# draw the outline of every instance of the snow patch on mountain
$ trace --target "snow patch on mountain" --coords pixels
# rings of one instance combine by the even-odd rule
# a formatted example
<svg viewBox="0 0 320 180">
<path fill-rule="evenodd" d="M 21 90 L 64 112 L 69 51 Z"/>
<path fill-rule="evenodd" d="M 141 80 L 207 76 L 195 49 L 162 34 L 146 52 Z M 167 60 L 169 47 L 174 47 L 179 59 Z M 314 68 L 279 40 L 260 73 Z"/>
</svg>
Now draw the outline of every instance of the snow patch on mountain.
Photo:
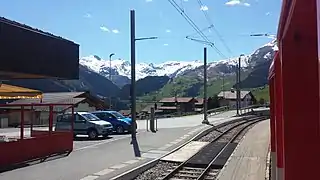
<svg viewBox="0 0 320 180">
<path fill-rule="evenodd" d="M 150 63 L 136 63 L 136 80 L 144 78 L 148 76 L 165 76 L 174 77 L 195 71 L 195 70 L 199 71 L 203 68 L 203 64 L 202 60 L 198 60 L 194 61 L 169 61 L 162 63 L 158 64 Z M 95 55 L 90 56 L 81 58 L 79 63 L 93 71 L 98 73 L 104 76 L 108 77 L 111 72 L 112 77 L 117 76 L 124 76 L 130 78 L 131 76 L 131 66 L 130 62 L 122 59 L 116 59 L 111 61 L 111 65 L 109 60 L 105 60 Z M 265 61 L 269 61 L 272 57 L 274 52 L 278 50 L 276 40 L 273 41 L 264 45 L 255 51 L 251 54 L 241 58 L 241 68 L 253 67 L 256 65 Z M 219 73 L 227 73 L 236 67 L 238 63 L 239 57 L 233 57 L 233 58 L 210 62 L 208 64 L 208 70 L 212 69 L 213 70 Z"/>
<path fill-rule="evenodd" d="M 174 74 L 178 74 L 184 71 L 189 69 L 193 69 L 202 65 L 201 61 L 168 61 L 160 64 L 156 64 L 150 63 L 151 64 L 143 63 L 136 63 L 136 79 L 140 79 L 144 78 L 148 76 L 171 76 Z M 110 72 L 113 75 L 119 75 L 124 76 L 131 77 L 131 64 L 127 61 L 120 59 L 111 61 L 111 69 L 110 66 L 110 61 L 101 59 L 94 55 L 89 56 L 80 59 L 80 64 L 96 72 L 108 76 Z"/>
</svg>

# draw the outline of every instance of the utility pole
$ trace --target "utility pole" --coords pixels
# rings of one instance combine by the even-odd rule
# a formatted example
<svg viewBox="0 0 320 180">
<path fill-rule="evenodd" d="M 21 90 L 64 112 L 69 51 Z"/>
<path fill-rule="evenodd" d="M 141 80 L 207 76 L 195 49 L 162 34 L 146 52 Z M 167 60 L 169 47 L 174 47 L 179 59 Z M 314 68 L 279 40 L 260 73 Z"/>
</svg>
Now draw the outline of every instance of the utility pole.
<svg viewBox="0 0 320 180">
<path fill-rule="evenodd" d="M 112 78 L 111 74 L 112 72 L 111 68 L 112 66 L 111 67 L 112 56 L 116 54 L 112 53 L 109 55 L 109 64 L 110 62 L 109 66 L 110 64 L 109 71 L 109 79 L 112 83 Z M 111 109 L 112 105 L 112 101 L 111 96 L 110 94 L 109 101 L 109 109 Z"/>
<path fill-rule="evenodd" d="M 136 38 L 135 35 L 135 12 L 134 10 L 130 10 L 130 34 L 131 56 L 131 92 L 130 90 L 131 96 L 131 112 L 132 124 L 131 137 L 132 139 L 131 144 L 133 144 L 134 152 L 136 157 L 140 157 L 141 156 L 140 152 L 139 147 L 136 136 L 136 124 L 137 126 L 136 119 L 136 87 L 135 68 L 135 62 L 136 64 L 135 55 L 135 42 L 141 40 L 157 39 L 157 37 L 150 37 Z"/>
<path fill-rule="evenodd" d="M 205 46 L 204 51 L 204 102 L 203 100 L 204 108 L 204 119 L 202 123 L 207 124 L 209 124 L 209 122 L 207 118 L 207 49 Z"/>
<path fill-rule="evenodd" d="M 131 142 L 133 146 L 135 155 L 136 157 L 140 157 L 141 156 L 138 143 L 136 137 L 136 99 L 135 74 L 135 30 L 135 12 L 136 11 L 132 10 L 130 12 L 130 19 L 131 37 L 130 41 L 131 47 L 131 111 L 132 125 L 131 136 L 132 140 Z"/>
<path fill-rule="evenodd" d="M 222 80 L 222 89 L 224 99 L 225 97 L 225 90 L 224 85 L 225 87 L 224 78 L 225 75 L 223 73 Z"/>
<path fill-rule="evenodd" d="M 241 80 L 241 57 L 245 55 L 243 54 L 241 54 L 238 60 L 237 77 L 237 115 L 241 115 L 239 114 L 239 110 L 241 109 L 241 84 L 240 86 Z"/>
</svg>

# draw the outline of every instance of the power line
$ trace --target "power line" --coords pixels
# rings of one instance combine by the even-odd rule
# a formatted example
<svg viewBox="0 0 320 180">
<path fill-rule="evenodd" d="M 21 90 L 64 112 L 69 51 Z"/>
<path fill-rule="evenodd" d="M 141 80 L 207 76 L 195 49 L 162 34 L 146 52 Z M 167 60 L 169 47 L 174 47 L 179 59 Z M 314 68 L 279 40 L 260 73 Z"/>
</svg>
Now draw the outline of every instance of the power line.
<svg viewBox="0 0 320 180">
<path fill-rule="evenodd" d="M 207 30 L 208 29 L 212 28 L 212 26 L 211 26 L 201 29 L 201 32 L 203 32 Z M 197 33 L 193 33 L 193 34 L 186 36 L 189 37 L 197 35 Z M 208 37 L 208 36 L 207 35 L 207 37 Z"/>
<path fill-rule="evenodd" d="M 201 37 L 208 42 L 210 42 L 197 26 L 184 11 L 174 0 L 168 0 L 171 4 L 184 18 L 189 24 L 190 25 L 191 25 L 198 34 L 200 34 Z"/>
<path fill-rule="evenodd" d="M 168 0 L 173 7 L 181 14 L 184 18 L 192 27 L 203 39 L 204 41 L 205 42 L 211 46 L 222 58 L 224 58 L 228 59 L 214 44 L 214 43 L 209 40 L 206 35 L 204 35 L 202 31 L 199 28 L 193 21 L 184 11 L 175 1 L 176 0 Z"/>
<path fill-rule="evenodd" d="M 230 55 L 234 56 L 232 52 L 225 41 L 224 40 L 223 38 L 217 29 L 214 25 L 213 22 L 207 12 L 208 11 L 201 11 L 203 12 L 205 17 L 210 25 L 209 27 L 213 28 L 213 30 L 214 30 L 218 37 L 225 47 Z M 201 0 L 197 0 L 198 4 L 199 4 L 200 8 L 204 6 L 204 5 Z"/>
</svg>

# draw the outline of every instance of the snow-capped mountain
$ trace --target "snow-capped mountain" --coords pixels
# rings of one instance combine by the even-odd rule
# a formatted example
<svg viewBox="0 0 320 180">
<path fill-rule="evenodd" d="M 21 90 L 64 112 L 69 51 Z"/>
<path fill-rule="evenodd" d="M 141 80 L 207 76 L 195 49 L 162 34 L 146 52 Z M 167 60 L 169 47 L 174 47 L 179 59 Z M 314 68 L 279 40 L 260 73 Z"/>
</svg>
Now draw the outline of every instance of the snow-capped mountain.
<svg viewBox="0 0 320 180">
<path fill-rule="evenodd" d="M 148 76 L 170 76 L 178 74 L 181 72 L 201 66 L 203 64 L 199 61 L 193 61 L 189 62 L 185 61 L 169 61 L 160 64 L 156 64 L 150 63 L 151 64 L 143 63 L 136 63 L 136 80 L 144 78 Z M 110 60 L 103 60 L 97 56 L 93 55 L 92 56 L 84 57 L 80 59 L 80 64 L 98 73 L 108 77 L 110 72 L 112 76 L 116 75 L 125 76 L 129 78 L 131 77 L 131 65 L 129 61 L 124 60 L 120 59 L 111 61 L 111 70 L 110 67 Z"/>
<path fill-rule="evenodd" d="M 202 60 L 198 60 L 194 61 L 169 61 L 162 63 L 158 64 L 150 63 L 136 63 L 136 79 L 138 80 L 144 78 L 148 76 L 164 76 L 175 77 L 183 75 L 202 76 L 203 63 Z M 90 56 L 81 58 L 79 63 L 93 71 L 98 73 L 106 77 L 111 73 L 112 77 L 124 77 L 129 79 L 131 76 L 131 66 L 130 62 L 122 59 L 112 60 L 110 69 L 110 61 L 102 59 L 94 54 Z M 241 67 L 244 69 L 251 69 L 259 64 L 270 61 L 273 58 L 274 52 L 277 48 L 276 42 L 274 39 L 273 41 L 261 47 L 255 51 L 251 55 L 247 55 L 241 59 Z M 211 62 L 209 60 L 208 67 L 208 77 L 217 75 L 234 73 L 235 72 L 239 57 L 232 58 Z"/>
<path fill-rule="evenodd" d="M 199 68 L 203 67 L 203 62 L 197 60 L 195 61 L 168 61 L 163 63 L 157 64 L 149 63 L 151 64 L 144 63 L 140 63 L 136 64 L 136 80 L 144 78 L 148 76 L 164 76 L 175 77 L 181 75 Z M 111 61 L 111 70 L 110 67 L 110 60 L 104 60 L 95 55 L 90 56 L 81 58 L 80 60 L 80 64 L 92 70 L 93 71 L 105 76 L 108 77 L 110 72 L 112 76 L 124 76 L 130 78 L 131 76 L 131 65 L 128 61 L 120 59 Z M 228 73 L 223 71 L 229 69 L 222 66 L 228 66 L 232 67 L 237 65 L 238 59 L 236 58 L 232 58 L 229 60 L 222 60 L 208 63 L 208 68 L 209 70 L 215 67 L 220 67 L 223 73 Z M 242 58 L 242 67 L 247 67 L 248 65 L 247 58 Z"/>
</svg>

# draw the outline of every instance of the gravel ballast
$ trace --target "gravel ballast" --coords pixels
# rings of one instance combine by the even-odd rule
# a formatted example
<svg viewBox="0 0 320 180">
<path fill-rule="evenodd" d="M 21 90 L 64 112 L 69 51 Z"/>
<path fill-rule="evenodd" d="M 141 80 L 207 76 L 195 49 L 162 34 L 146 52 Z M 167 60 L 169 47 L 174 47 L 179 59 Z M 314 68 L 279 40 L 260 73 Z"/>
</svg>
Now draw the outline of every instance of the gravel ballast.
<svg viewBox="0 0 320 180">
<path fill-rule="evenodd" d="M 215 138 L 221 134 L 221 133 L 217 131 L 213 131 L 211 132 L 197 140 L 197 141 L 204 142 L 210 142 L 215 139 Z M 217 129 L 220 131 L 223 132 L 231 128 L 232 128 L 232 127 L 244 122 L 244 120 L 240 121 L 238 121 L 227 125 Z"/>
<path fill-rule="evenodd" d="M 179 164 L 180 163 L 168 162 L 163 162 L 161 161 L 153 167 L 144 172 L 135 178 L 135 180 L 156 180 L 156 179 L 169 173 L 168 169 L 169 170 L 174 169 L 174 166 L 178 166 Z"/>
</svg>

